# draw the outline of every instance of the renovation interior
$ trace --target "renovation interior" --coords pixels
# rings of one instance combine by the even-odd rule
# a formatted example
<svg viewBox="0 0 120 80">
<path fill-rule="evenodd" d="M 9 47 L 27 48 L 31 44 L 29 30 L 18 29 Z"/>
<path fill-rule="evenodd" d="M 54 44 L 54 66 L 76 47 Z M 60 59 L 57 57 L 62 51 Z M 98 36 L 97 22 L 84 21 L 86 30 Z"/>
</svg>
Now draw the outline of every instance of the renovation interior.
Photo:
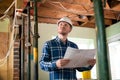
<svg viewBox="0 0 120 80">
<path fill-rule="evenodd" d="M 112 79 L 113 80 L 117 79 L 119 80 L 120 79 L 119 74 L 120 76 L 119 62 L 120 52 L 119 54 L 120 40 L 120 0 L 0 0 L 0 80 L 48 80 L 49 78 L 48 73 L 43 71 L 39 68 L 39 61 L 41 53 L 41 50 L 44 42 L 51 39 L 57 35 L 56 27 L 57 27 L 56 23 L 61 17 L 65 16 L 69 17 L 72 21 L 74 28 L 73 26 L 73 31 L 71 32 L 69 36 L 70 40 L 71 40 L 77 43 L 80 49 L 88 49 L 97 48 L 98 52 L 96 56 L 98 60 L 94 68 L 90 71 L 84 73 L 80 72 L 78 72 L 78 76 L 77 74 L 78 79 L 83 80 L 88 79 L 95 80 L 93 79 L 98 80 L 102 78 L 104 80 L 108 77 Z M 104 49 L 102 52 L 101 46 L 98 45 L 101 37 L 105 36 L 105 42 L 101 42 L 106 44 L 102 46 L 105 46 L 105 52 L 107 49 L 107 53 L 104 53 Z M 35 47 L 38 46 L 38 54 L 37 58 L 38 62 L 34 62 L 34 47 Z M 105 73 L 106 71 L 108 75 L 101 74 L 102 69 Z M 107 70 L 105 70 L 105 68 L 98 67 L 102 65 L 106 67 L 107 65 Z M 99 6 L 99 4 L 102 5 L 102 7 Z M 102 13 L 103 11 L 103 14 L 99 14 Z M 99 50 L 101 50 L 101 51 L 100 53 Z M 103 21 L 100 20 L 103 19 Z M 103 30 L 98 30 L 101 29 Z M 35 40 L 36 42 L 33 41 Z M 102 55 L 99 54 L 101 53 Z M 106 61 L 103 60 L 105 59 Z"/>
</svg>

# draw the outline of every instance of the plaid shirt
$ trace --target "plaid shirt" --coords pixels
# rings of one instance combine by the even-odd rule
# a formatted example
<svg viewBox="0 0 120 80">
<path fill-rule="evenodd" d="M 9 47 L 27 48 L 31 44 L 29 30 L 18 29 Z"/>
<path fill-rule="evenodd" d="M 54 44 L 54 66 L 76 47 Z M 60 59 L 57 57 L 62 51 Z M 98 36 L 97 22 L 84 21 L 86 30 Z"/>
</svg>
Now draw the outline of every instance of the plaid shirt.
<svg viewBox="0 0 120 80">
<path fill-rule="evenodd" d="M 67 40 L 66 44 L 64 44 L 57 36 L 55 39 L 48 41 L 44 44 L 42 52 L 42 56 L 40 61 L 40 65 L 42 70 L 48 71 L 50 72 L 49 77 L 50 75 L 50 80 L 77 80 L 76 75 L 76 69 L 80 71 L 90 70 L 92 67 L 93 66 L 85 67 L 76 68 L 72 69 L 74 68 L 70 69 L 69 68 L 67 69 L 68 68 L 64 69 L 58 69 L 56 65 L 56 61 L 59 59 L 63 58 L 66 50 L 68 46 L 74 48 L 78 48 L 76 44 L 72 42 Z"/>
</svg>

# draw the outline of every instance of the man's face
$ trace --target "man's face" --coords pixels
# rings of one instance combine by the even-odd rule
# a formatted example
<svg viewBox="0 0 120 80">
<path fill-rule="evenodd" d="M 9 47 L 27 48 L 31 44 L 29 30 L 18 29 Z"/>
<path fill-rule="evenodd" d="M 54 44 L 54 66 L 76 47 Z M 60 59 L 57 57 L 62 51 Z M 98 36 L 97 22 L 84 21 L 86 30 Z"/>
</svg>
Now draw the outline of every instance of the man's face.
<svg viewBox="0 0 120 80">
<path fill-rule="evenodd" d="M 61 21 L 58 25 L 58 28 L 57 29 L 59 34 L 65 35 L 69 33 L 71 30 L 72 29 L 68 23 L 66 22 Z"/>
</svg>

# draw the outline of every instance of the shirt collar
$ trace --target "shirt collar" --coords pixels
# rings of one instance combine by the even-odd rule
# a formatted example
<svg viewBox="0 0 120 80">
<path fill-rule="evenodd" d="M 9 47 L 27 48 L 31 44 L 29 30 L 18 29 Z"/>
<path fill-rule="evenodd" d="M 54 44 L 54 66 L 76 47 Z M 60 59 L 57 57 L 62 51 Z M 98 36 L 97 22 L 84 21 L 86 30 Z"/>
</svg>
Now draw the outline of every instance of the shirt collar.
<svg viewBox="0 0 120 80">
<path fill-rule="evenodd" d="M 58 42 L 62 42 L 63 43 L 59 37 L 57 36 L 56 35 L 56 39 Z M 68 38 L 66 41 L 67 44 L 68 40 Z"/>
<path fill-rule="evenodd" d="M 56 40 L 59 41 L 61 41 L 61 39 L 57 36 L 56 35 Z M 68 40 L 69 39 L 65 40 L 68 41 Z"/>
</svg>

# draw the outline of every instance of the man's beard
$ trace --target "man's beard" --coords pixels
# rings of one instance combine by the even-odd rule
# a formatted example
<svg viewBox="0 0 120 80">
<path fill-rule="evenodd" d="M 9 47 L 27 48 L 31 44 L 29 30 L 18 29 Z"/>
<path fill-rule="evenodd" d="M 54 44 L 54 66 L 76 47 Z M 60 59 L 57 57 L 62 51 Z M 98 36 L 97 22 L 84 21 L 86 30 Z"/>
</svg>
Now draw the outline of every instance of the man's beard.
<svg viewBox="0 0 120 80">
<path fill-rule="evenodd" d="M 68 34 L 66 33 L 59 33 L 64 36 Z"/>
</svg>

